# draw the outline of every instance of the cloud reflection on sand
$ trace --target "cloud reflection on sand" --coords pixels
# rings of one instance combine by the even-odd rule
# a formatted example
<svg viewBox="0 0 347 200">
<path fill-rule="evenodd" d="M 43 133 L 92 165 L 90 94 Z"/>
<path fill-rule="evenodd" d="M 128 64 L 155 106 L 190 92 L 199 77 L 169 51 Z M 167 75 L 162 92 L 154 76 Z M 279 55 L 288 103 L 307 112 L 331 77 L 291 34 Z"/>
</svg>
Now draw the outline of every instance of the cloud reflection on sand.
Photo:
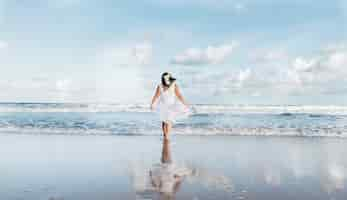
<svg viewBox="0 0 347 200">
<path fill-rule="evenodd" d="M 282 155 L 278 158 L 274 159 L 274 154 L 271 153 L 263 158 L 263 160 L 258 160 L 254 163 L 253 168 L 256 173 L 258 183 L 264 183 L 272 187 L 276 187 L 291 182 L 297 184 L 304 184 L 308 181 L 316 180 L 314 183 L 318 183 L 323 191 L 328 194 L 344 190 L 347 182 L 347 162 L 340 158 L 347 152 L 336 147 L 333 145 L 324 144 L 323 146 L 317 147 L 311 146 L 311 147 L 295 144 L 291 144 L 291 148 L 286 149 L 285 147 L 277 154 Z"/>
<path fill-rule="evenodd" d="M 346 180 L 346 168 L 345 168 L 341 165 L 337 163 L 330 163 L 327 167 L 326 172 L 327 173 L 323 174 L 322 186 L 325 191 L 329 194 L 330 194 L 337 191 L 342 190 L 345 188 Z"/>
</svg>

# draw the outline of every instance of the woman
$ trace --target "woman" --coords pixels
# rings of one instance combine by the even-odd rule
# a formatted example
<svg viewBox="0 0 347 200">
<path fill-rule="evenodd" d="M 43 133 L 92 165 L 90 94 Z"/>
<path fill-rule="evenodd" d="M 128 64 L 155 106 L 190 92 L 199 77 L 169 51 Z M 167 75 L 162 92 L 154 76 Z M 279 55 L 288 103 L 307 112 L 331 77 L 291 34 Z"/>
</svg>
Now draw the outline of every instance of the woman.
<svg viewBox="0 0 347 200">
<path fill-rule="evenodd" d="M 181 94 L 179 88 L 176 83 L 176 80 L 170 73 L 166 72 L 161 75 L 161 83 L 157 87 L 154 95 L 151 102 L 151 107 L 150 105 L 151 110 L 156 110 L 159 114 L 160 119 L 162 122 L 162 128 L 164 139 L 168 139 L 169 134 L 173 123 L 176 120 L 187 116 L 189 113 L 188 105 Z"/>
</svg>

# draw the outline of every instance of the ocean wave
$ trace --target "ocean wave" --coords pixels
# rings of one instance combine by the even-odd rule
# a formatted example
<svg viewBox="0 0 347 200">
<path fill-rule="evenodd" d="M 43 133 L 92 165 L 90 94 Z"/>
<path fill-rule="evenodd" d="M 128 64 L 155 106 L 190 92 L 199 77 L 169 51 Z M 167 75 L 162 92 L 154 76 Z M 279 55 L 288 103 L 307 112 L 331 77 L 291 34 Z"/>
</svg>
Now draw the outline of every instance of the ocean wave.
<svg viewBox="0 0 347 200">
<path fill-rule="evenodd" d="M 203 116 L 207 114 L 225 113 L 244 114 L 248 113 L 259 114 L 280 114 L 284 116 L 288 116 L 299 113 L 308 113 L 313 115 L 320 114 L 347 115 L 347 106 L 337 106 L 333 105 L 327 106 L 301 105 L 204 105 L 200 104 L 191 106 L 197 115 Z M 148 104 L 123 104 L 91 103 L 87 104 L 75 103 L 0 103 L 0 112 L 4 113 L 7 112 L 74 112 L 151 112 Z"/>
<path fill-rule="evenodd" d="M 242 135 L 265 136 L 302 136 L 347 137 L 347 115 L 344 114 L 344 110 L 338 110 L 337 107 L 326 107 L 274 106 L 270 107 L 258 106 L 253 107 L 247 106 L 203 105 L 195 105 L 197 111 L 188 118 L 174 124 L 173 134 L 182 135 Z M 157 116 L 144 105 L 95 104 L 70 104 L 16 103 L 2 103 L 0 106 L 0 133 L 37 134 L 92 135 L 161 135 L 161 124 Z"/>
<path fill-rule="evenodd" d="M 267 128 L 265 127 L 251 128 L 186 128 L 175 127 L 172 132 L 172 135 L 179 135 L 202 136 L 241 136 L 282 136 L 309 137 L 336 137 L 347 138 L 347 131 L 344 129 L 338 129 L 340 128 L 332 129 L 328 128 L 320 129 L 308 129 L 304 128 L 300 129 L 294 128 Z M 30 128 L 10 127 L 1 127 L 0 130 L 1 133 L 12 134 L 53 135 L 98 135 L 102 136 L 111 135 L 136 136 L 161 136 L 160 129 L 151 129 L 115 131 L 113 130 L 88 129 L 68 128 L 40 128 L 34 127 Z"/>
<path fill-rule="evenodd" d="M 293 116 L 295 114 L 286 112 L 285 113 L 281 113 L 278 115 L 283 116 Z"/>
</svg>

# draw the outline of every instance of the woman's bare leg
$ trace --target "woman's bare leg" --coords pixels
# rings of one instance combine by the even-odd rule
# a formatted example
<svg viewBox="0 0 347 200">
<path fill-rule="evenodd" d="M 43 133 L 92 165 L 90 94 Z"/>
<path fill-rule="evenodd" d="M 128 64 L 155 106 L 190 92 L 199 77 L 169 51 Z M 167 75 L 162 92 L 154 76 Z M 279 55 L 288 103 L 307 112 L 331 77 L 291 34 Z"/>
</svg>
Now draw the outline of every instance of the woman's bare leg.
<svg viewBox="0 0 347 200">
<path fill-rule="evenodd" d="M 169 134 L 171 130 L 172 125 L 171 122 L 162 122 L 162 128 L 164 139 L 169 139 Z"/>
<path fill-rule="evenodd" d="M 167 134 L 168 135 L 169 135 L 171 131 L 172 127 L 172 123 L 170 122 L 168 122 L 167 125 L 167 132 L 166 130 Z"/>
<path fill-rule="evenodd" d="M 162 122 L 162 129 L 163 135 L 165 138 L 166 132 L 166 123 L 164 122 Z"/>
<path fill-rule="evenodd" d="M 171 122 L 166 122 L 165 125 L 165 139 L 169 140 L 167 139 L 169 139 L 169 135 L 171 130 L 172 125 Z"/>
<path fill-rule="evenodd" d="M 168 128 L 168 123 L 165 122 L 165 132 L 164 137 L 167 141 L 169 135 Z"/>
<path fill-rule="evenodd" d="M 168 126 L 169 126 L 167 122 L 163 122 L 163 131 L 164 139 L 168 139 L 169 133 L 169 131 Z"/>
</svg>

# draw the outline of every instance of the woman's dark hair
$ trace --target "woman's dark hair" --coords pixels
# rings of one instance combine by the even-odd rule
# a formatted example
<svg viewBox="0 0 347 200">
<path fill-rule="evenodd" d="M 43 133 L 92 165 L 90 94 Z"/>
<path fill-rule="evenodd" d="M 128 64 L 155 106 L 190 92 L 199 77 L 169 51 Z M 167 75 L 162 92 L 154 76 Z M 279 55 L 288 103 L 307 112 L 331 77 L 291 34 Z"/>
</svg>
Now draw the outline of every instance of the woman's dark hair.
<svg viewBox="0 0 347 200">
<path fill-rule="evenodd" d="M 172 77 L 170 73 L 168 72 L 164 72 L 161 76 L 161 81 L 162 85 L 167 86 L 165 87 L 169 87 L 176 79 L 177 78 Z M 170 83 L 169 85 L 167 84 L 166 84 L 164 76 L 165 77 L 166 76 L 169 75 L 169 79 Z"/>
</svg>

